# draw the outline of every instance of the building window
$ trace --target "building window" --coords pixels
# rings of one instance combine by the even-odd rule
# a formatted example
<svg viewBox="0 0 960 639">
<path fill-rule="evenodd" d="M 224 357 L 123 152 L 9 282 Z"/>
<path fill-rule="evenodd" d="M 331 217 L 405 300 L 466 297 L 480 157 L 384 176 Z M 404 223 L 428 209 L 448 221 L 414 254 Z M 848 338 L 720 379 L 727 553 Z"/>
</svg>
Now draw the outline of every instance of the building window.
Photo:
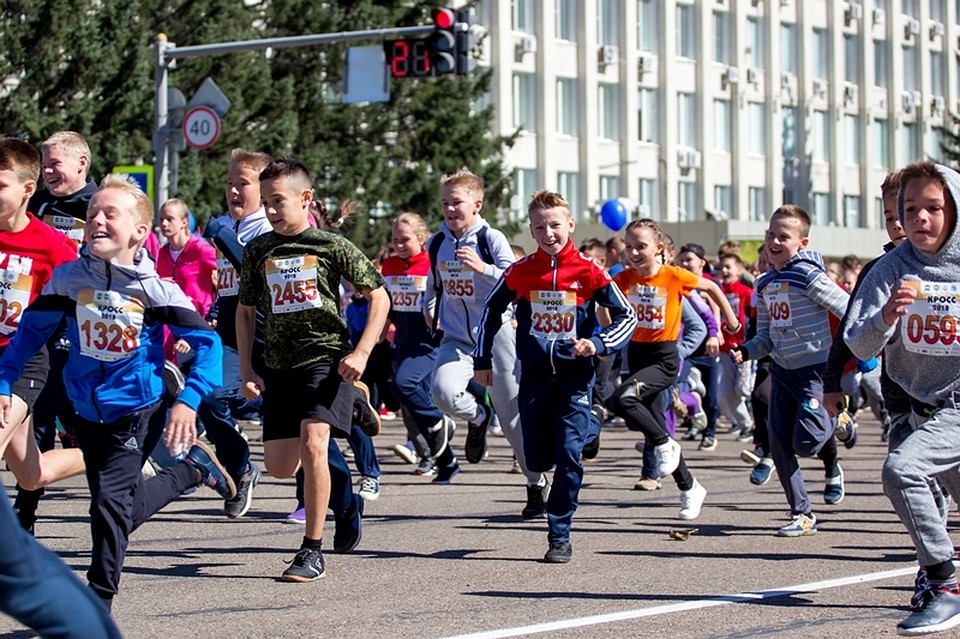
<svg viewBox="0 0 960 639">
<path fill-rule="evenodd" d="M 657 220 L 661 219 L 657 183 L 656 180 L 643 178 L 639 182 L 639 216 Z"/>
<path fill-rule="evenodd" d="M 747 152 L 752 154 L 765 155 L 766 151 L 766 109 L 764 103 L 756 102 L 750 102 L 747 107 L 748 137 L 748 145 Z"/>
<path fill-rule="evenodd" d="M 718 99 L 714 101 L 714 150 L 728 153 L 732 151 L 732 113 L 730 100 L 724 99 Z"/>
<path fill-rule="evenodd" d="M 599 126 L 598 133 L 599 137 L 606 139 L 615 140 L 619 139 L 619 86 L 615 84 L 598 84 L 599 102 Z"/>
<path fill-rule="evenodd" d="M 942 23 L 945 21 L 944 4 L 943 0 L 929 0 L 929 18 L 934 21 Z"/>
<path fill-rule="evenodd" d="M 830 195 L 825 193 L 814 193 L 812 198 L 813 210 L 811 216 L 813 223 L 818 226 L 828 226 L 832 220 L 830 201 Z"/>
<path fill-rule="evenodd" d="M 579 173 L 559 172 L 557 181 L 558 185 L 558 191 L 567 201 L 569 205 L 569 209 L 574 217 L 578 221 L 582 219 L 583 207 L 580 191 L 580 178 Z"/>
<path fill-rule="evenodd" d="M 532 133 L 536 133 L 536 97 L 535 78 L 533 74 L 521 73 L 515 73 L 513 77 L 513 124 L 515 128 L 519 128 Z"/>
<path fill-rule="evenodd" d="M 942 162 L 944 153 L 942 148 L 943 140 L 943 135 L 942 130 L 938 127 L 930 126 L 925 135 L 925 156 L 930 158 L 935 161 Z"/>
<path fill-rule="evenodd" d="M 812 140 L 813 144 L 812 153 L 812 159 L 815 161 L 827 161 L 830 136 L 829 118 L 827 112 L 823 111 L 814 111 L 812 125 Z"/>
<path fill-rule="evenodd" d="M 697 125 L 695 95 L 687 93 L 677 93 L 678 115 L 678 144 L 682 146 L 697 147 Z"/>
<path fill-rule="evenodd" d="M 859 228 L 865 226 L 865 221 L 862 212 L 861 200 L 860 196 L 844 196 L 843 200 L 844 206 L 844 225 L 848 228 Z"/>
<path fill-rule="evenodd" d="M 902 156 L 900 165 L 904 166 L 920 159 L 918 139 L 917 138 L 917 125 L 914 123 L 903 123 L 901 127 L 902 137 Z"/>
<path fill-rule="evenodd" d="M 830 52 L 828 32 L 824 29 L 814 28 L 812 35 L 813 42 L 812 59 L 813 66 L 812 69 L 813 77 L 819 79 L 827 79 L 829 76 L 829 50 Z"/>
<path fill-rule="evenodd" d="M 765 68 L 764 57 L 764 36 L 761 22 L 762 18 L 751 16 L 747 20 L 747 41 L 748 45 L 746 62 L 749 67 L 756 68 Z"/>
<path fill-rule="evenodd" d="M 854 34 L 844 34 L 844 77 L 845 81 L 860 85 L 860 39 L 858 35 Z"/>
<path fill-rule="evenodd" d="M 557 133 L 573 136 L 578 136 L 578 85 L 576 79 L 568 78 L 557 78 Z"/>
<path fill-rule="evenodd" d="M 718 185 L 714 187 L 714 204 L 713 217 L 717 220 L 729 220 L 732 216 L 732 187 L 725 185 Z"/>
<path fill-rule="evenodd" d="M 783 107 L 781 110 L 781 132 L 782 138 L 781 150 L 783 158 L 794 158 L 799 157 L 798 150 L 797 127 L 798 123 L 799 111 L 797 107 Z"/>
<path fill-rule="evenodd" d="M 606 176 L 600 175 L 600 196 L 602 201 L 619 198 L 621 196 L 618 176 Z"/>
<path fill-rule="evenodd" d="M 761 187 L 749 187 L 748 192 L 750 217 L 751 221 L 757 221 L 761 222 L 767 220 L 768 208 L 766 200 L 766 189 Z"/>
<path fill-rule="evenodd" d="M 944 85 L 945 75 L 944 55 L 942 51 L 930 51 L 930 67 L 931 81 L 930 90 L 933 95 L 938 96 L 945 96 L 945 91 Z"/>
<path fill-rule="evenodd" d="M 557 38 L 561 40 L 575 42 L 577 39 L 576 35 L 577 15 L 577 4 L 576 0 L 556 0 L 556 16 L 557 20 L 556 29 Z"/>
<path fill-rule="evenodd" d="M 781 26 L 781 71 L 784 73 L 797 74 L 797 26 L 792 23 L 783 23 Z"/>
<path fill-rule="evenodd" d="M 874 48 L 874 86 L 881 87 L 886 87 L 888 82 L 888 72 L 889 64 L 887 59 L 889 48 L 885 40 L 874 40 L 873 46 Z"/>
<path fill-rule="evenodd" d="M 535 0 L 512 0 L 512 27 L 513 31 L 532 34 L 535 33 Z"/>
<path fill-rule="evenodd" d="M 657 142 L 657 90 L 644 88 L 639 90 L 638 101 L 638 133 L 639 141 L 653 143 Z"/>
<path fill-rule="evenodd" d="M 730 64 L 731 58 L 730 52 L 731 50 L 731 25 L 730 13 L 726 11 L 716 11 L 713 13 L 714 23 L 714 60 L 719 63 Z"/>
<path fill-rule="evenodd" d="M 603 45 L 619 46 L 619 4 L 620 0 L 599 0 L 598 44 Z"/>
<path fill-rule="evenodd" d="M 511 221 L 521 221 L 527 219 L 526 207 L 529 202 L 536 187 L 536 171 L 533 169 L 526 169 L 520 168 L 515 170 L 513 187 L 514 195 L 511 199 Z"/>
<path fill-rule="evenodd" d="M 638 5 L 638 43 L 640 51 L 654 52 L 658 52 L 658 28 L 657 11 L 659 0 L 639 0 Z"/>
<path fill-rule="evenodd" d="M 902 13 L 909 16 L 913 17 L 917 17 L 917 0 L 901 0 L 902 4 Z"/>
<path fill-rule="evenodd" d="M 887 120 L 881 119 L 876 119 L 873 124 L 874 140 L 874 151 L 873 166 L 885 168 L 890 165 L 889 125 Z"/>
<path fill-rule="evenodd" d="M 844 150 L 845 162 L 849 164 L 859 164 L 861 160 L 860 153 L 860 119 L 858 115 L 846 114 L 844 117 Z"/>
<path fill-rule="evenodd" d="M 677 30 L 676 47 L 676 56 L 693 59 L 695 57 L 696 45 L 695 39 L 696 35 L 694 6 L 689 4 L 677 4 L 676 9 L 676 26 Z"/>
<path fill-rule="evenodd" d="M 696 183 L 690 182 L 678 182 L 678 216 L 680 221 L 689 221 L 702 219 L 698 212 L 696 200 Z"/>
<path fill-rule="evenodd" d="M 919 74 L 918 63 L 917 47 L 911 46 L 904 46 L 902 49 L 903 74 L 902 75 L 904 90 L 912 91 L 919 90 L 919 83 L 918 78 Z"/>
</svg>

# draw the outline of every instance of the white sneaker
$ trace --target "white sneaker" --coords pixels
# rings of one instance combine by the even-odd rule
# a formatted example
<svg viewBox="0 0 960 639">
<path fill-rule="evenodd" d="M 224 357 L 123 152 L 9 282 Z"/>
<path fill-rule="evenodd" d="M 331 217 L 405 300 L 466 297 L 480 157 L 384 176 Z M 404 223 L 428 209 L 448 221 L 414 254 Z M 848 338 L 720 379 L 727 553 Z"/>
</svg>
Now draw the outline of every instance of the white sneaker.
<svg viewBox="0 0 960 639">
<path fill-rule="evenodd" d="M 408 464 L 418 464 L 420 460 L 418 455 L 411 448 L 404 444 L 395 444 L 392 449 L 395 455 L 403 460 Z"/>
<path fill-rule="evenodd" d="M 680 446 L 674 439 L 670 438 L 666 443 L 655 447 L 655 452 L 658 463 L 658 472 L 660 477 L 665 477 L 670 475 L 678 468 L 681 458 L 682 451 Z"/>
<path fill-rule="evenodd" d="M 360 482 L 360 489 L 358 493 L 361 498 L 366 501 L 375 501 L 380 495 L 380 484 L 378 478 L 363 476 Z"/>
<path fill-rule="evenodd" d="M 678 516 L 682 520 L 691 520 L 695 519 L 699 516 L 703 502 L 704 502 L 707 492 L 695 478 L 694 483 L 691 489 L 681 492 L 681 509 Z"/>
</svg>

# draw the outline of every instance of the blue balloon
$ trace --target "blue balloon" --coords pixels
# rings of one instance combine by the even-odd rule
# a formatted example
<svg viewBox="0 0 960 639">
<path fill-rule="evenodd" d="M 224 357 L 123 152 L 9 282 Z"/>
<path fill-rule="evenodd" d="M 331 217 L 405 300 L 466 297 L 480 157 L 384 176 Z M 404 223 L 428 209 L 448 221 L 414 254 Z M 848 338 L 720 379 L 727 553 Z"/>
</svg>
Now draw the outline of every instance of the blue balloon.
<svg viewBox="0 0 960 639">
<path fill-rule="evenodd" d="M 196 219 L 192 211 L 188 211 L 188 215 L 190 233 L 195 233 L 197 225 Z"/>
<path fill-rule="evenodd" d="M 610 229 L 615 232 L 619 231 L 626 225 L 628 216 L 626 207 L 619 199 L 610 199 L 603 203 L 600 213 L 602 222 Z"/>
</svg>

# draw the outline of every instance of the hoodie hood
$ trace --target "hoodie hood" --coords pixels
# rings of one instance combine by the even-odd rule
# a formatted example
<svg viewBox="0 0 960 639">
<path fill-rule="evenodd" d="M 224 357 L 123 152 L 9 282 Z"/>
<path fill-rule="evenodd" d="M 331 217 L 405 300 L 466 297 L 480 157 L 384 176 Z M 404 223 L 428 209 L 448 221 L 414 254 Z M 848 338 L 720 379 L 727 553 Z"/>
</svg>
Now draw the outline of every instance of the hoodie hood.
<svg viewBox="0 0 960 639">
<path fill-rule="evenodd" d="M 38 217 L 42 218 L 46 215 L 58 215 L 69 216 L 82 220 L 86 219 L 88 203 L 98 188 L 97 182 L 88 179 L 84 187 L 72 194 L 62 197 L 57 197 L 53 195 L 45 188 L 34 195 L 28 204 L 28 209 Z"/>
<path fill-rule="evenodd" d="M 789 269 L 792 266 L 802 263 L 810 264 L 820 271 L 826 272 L 826 266 L 822 254 L 817 251 L 809 250 L 802 250 L 787 261 L 781 271 Z"/>
<path fill-rule="evenodd" d="M 455 237 L 453 233 L 448 226 L 446 221 L 442 222 L 439 230 L 448 239 L 458 245 L 462 244 L 467 241 L 478 233 L 482 227 L 490 227 L 489 223 L 482 217 L 478 217 L 478 222 L 466 230 L 459 239 Z"/>
</svg>

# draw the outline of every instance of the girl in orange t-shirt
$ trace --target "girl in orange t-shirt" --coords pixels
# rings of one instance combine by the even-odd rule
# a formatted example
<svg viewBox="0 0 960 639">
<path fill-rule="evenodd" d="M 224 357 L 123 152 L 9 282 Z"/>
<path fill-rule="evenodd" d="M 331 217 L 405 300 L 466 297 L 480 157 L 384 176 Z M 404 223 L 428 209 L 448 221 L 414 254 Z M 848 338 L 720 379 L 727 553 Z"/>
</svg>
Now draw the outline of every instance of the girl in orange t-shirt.
<svg viewBox="0 0 960 639">
<path fill-rule="evenodd" d="M 659 225 L 651 219 L 631 221 L 625 232 L 626 255 L 628 267 L 613 279 L 628 298 L 638 317 L 638 326 L 627 349 L 628 366 L 631 373 L 608 399 L 608 407 L 625 421 L 629 429 L 642 432 L 655 447 L 659 476 L 673 475 L 681 494 L 680 519 L 696 519 L 707 492 L 691 475 L 683 459 L 680 445 L 667 434 L 659 395 L 676 381 L 679 370 L 677 347 L 680 325 L 682 298 L 695 289 L 703 291 L 719 305 L 727 320 L 726 328 L 736 333 L 740 328 L 739 319 L 716 283 L 677 267 L 663 264 L 664 234 Z"/>
</svg>

